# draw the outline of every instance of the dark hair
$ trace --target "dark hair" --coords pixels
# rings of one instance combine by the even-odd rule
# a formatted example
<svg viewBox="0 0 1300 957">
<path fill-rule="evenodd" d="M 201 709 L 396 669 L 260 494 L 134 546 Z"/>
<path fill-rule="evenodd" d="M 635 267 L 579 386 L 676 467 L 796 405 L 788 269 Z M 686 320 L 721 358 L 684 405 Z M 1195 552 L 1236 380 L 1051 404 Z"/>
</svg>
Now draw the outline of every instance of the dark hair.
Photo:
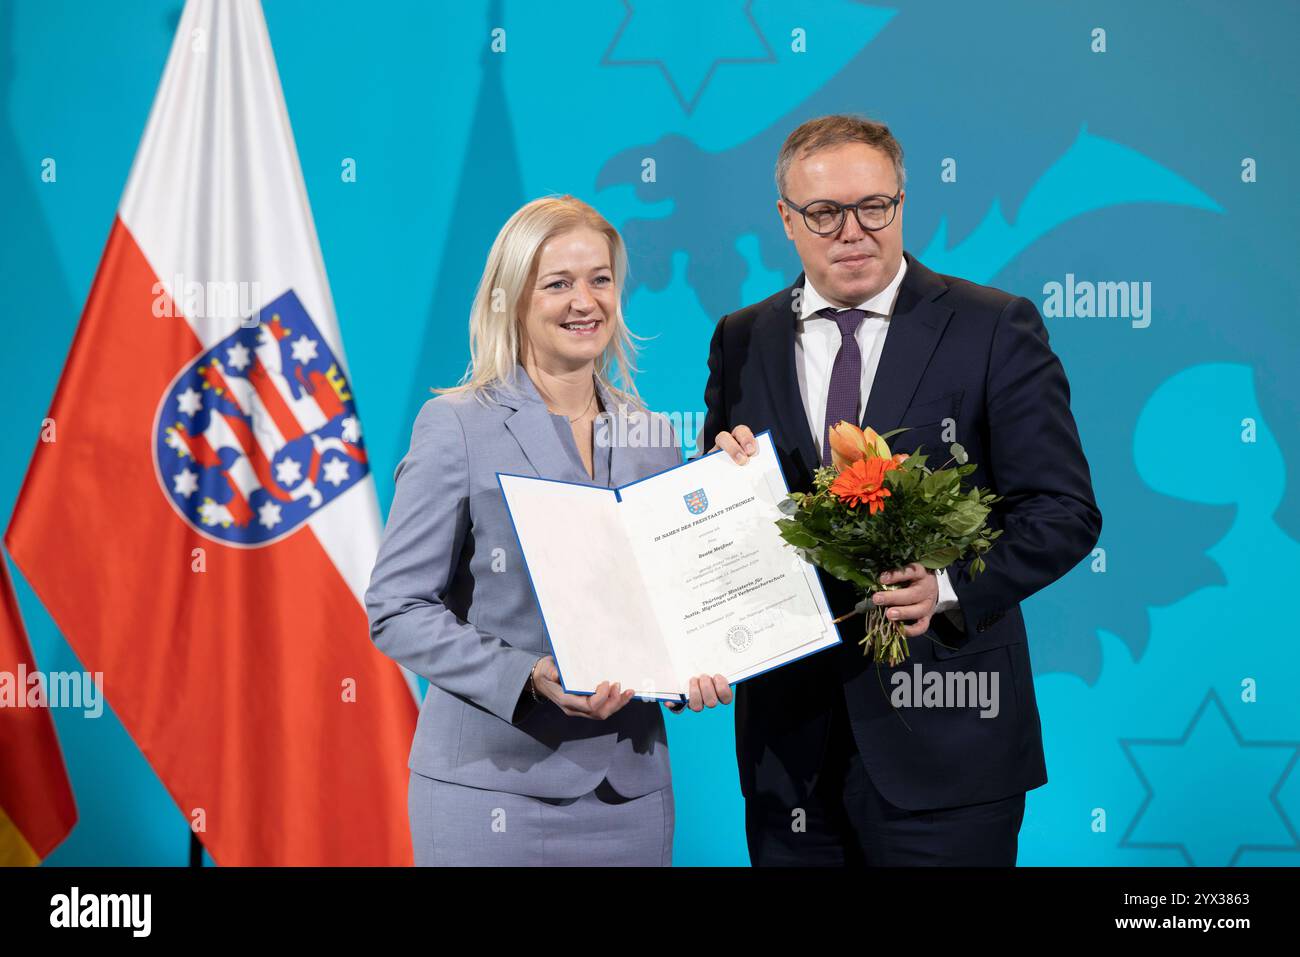
<svg viewBox="0 0 1300 957">
<path fill-rule="evenodd" d="M 905 185 L 905 170 L 903 164 L 903 150 L 886 125 L 861 116 L 846 114 L 833 114 L 808 120 L 791 132 L 784 142 L 777 159 L 775 175 L 779 194 L 785 196 L 785 182 L 790 167 L 794 160 L 804 158 L 816 152 L 848 143 L 859 142 L 883 151 L 892 161 L 900 190 Z"/>
</svg>

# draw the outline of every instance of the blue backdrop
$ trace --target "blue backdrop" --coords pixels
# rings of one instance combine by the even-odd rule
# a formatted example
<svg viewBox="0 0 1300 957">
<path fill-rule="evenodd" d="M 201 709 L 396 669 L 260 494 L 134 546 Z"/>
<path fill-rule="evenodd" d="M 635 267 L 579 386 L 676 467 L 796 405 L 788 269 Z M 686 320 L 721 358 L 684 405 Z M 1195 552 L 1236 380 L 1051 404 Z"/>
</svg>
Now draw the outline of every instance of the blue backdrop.
<svg viewBox="0 0 1300 957">
<path fill-rule="evenodd" d="M 810 115 L 861 111 L 889 123 L 907 151 L 905 246 L 930 267 L 1026 295 L 1050 313 L 1050 283 L 1125 282 L 1149 290 L 1147 315 L 1048 315 L 1045 323 L 1073 384 L 1073 404 L 1106 522 L 1097 553 L 1026 606 L 1051 782 L 1030 794 L 1019 855 L 1022 864 L 1300 864 L 1300 657 L 1288 606 L 1300 564 L 1300 494 L 1286 476 L 1297 465 L 1297 273 L 1296 102 L 1300 5 L 1173 1 L 1060 3 L 921 0 L 889 7 L 848 0 L 566 0 L 546 3 L 265 0 L 267 18 L 338 313 L 383 507 L 427 388 L 452 383 L 465 367 L 467 308 L 494 232 L 520 203 L 544 193 L 571 192 L 593 203 L 624 232 L 632 255 L 626 314 L 645 342 L 638 385 L 655 409 L 702 413 L 708 337 L 721 314 L 783 288 L 799 269 L 774 213 L 773 159 L 785 134 Z M 168 52 L 180 3 L 0 0 L 0 274 L 4 335 L 0 371 L 11 429 L 0 458 L 0 514 L 9 515 L 91 282 Z M 98 721 L 55 710 L 81 819 L 49 864 L 182 864 L 187 859 L 188 825 L 109 709 Z M 668 719 L 678 808 L 677 863 L 746 863 L 730 710 Z M 19 598 L 42 670 L 79 670 L 80 664 L 19 576 Z M 57 160 L 57 182 L 41 181 L 44 159 Z"/>
</svg>

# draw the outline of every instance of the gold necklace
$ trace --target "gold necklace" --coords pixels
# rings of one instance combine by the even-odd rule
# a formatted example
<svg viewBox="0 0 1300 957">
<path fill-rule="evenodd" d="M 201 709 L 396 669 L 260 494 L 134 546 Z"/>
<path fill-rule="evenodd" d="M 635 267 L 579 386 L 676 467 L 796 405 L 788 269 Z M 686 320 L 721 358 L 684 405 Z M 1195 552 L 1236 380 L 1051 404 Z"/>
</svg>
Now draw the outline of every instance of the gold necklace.
<svg viewBox="0 0 1300 957">
<path fill-rule="evenodd" d="M 593 393 L 587 404 L 577 417 L 570 418 L 564 413 L 551 409 L 549 405 L 547 407 L 552 414 L 563 415 L 571 425 L 575 422 L 584 417 L 590 409 L 596 398 L 596 394 L 593 388 Z"/>
</svg>

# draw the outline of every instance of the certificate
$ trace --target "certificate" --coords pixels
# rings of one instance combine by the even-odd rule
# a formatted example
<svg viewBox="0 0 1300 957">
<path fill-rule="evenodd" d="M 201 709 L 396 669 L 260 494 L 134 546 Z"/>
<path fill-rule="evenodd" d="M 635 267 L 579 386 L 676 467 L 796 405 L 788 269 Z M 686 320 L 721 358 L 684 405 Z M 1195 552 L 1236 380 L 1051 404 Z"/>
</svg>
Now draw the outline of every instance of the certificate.
<svg viewBox="0 0 1300 957">
<path fill-rule="evenodd" d="M 769 431 L 756 436 L 761 452 L 741 467 L 720 450 L 617 489 L 500 473 L 499 478 L 566 692 L 589 694 L 604 680 L 645 697 L 675 699 L 686 694 L 691 676 L 721 674 L 732 684 L 841 642 L 815 569 L 781 538 L 775 523 L 788 492 Z"/>
</svg>

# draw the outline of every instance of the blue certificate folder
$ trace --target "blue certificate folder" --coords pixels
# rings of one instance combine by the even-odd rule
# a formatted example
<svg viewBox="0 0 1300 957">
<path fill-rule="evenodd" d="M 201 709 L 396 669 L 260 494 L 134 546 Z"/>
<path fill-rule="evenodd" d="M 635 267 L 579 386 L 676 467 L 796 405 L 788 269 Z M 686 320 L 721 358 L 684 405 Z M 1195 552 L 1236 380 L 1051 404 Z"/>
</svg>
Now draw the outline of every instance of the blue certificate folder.
<svg viewBox="0 0 1300 957">
<path fill-rule="evenodd" d="M 732 684 L 840 643 L 816 570 L 783 541 L 775 524 L 788 491 L 769 431 L 756 436 L 761 451 L 743 466 L 717 451 L 616 489 L 503 473 L 497 475 L 566 692 L 589 695 L 604 680 L 644 697 L 673 700 L 685 696 L 692 676 L 722 674 Z"/>
</svg>

